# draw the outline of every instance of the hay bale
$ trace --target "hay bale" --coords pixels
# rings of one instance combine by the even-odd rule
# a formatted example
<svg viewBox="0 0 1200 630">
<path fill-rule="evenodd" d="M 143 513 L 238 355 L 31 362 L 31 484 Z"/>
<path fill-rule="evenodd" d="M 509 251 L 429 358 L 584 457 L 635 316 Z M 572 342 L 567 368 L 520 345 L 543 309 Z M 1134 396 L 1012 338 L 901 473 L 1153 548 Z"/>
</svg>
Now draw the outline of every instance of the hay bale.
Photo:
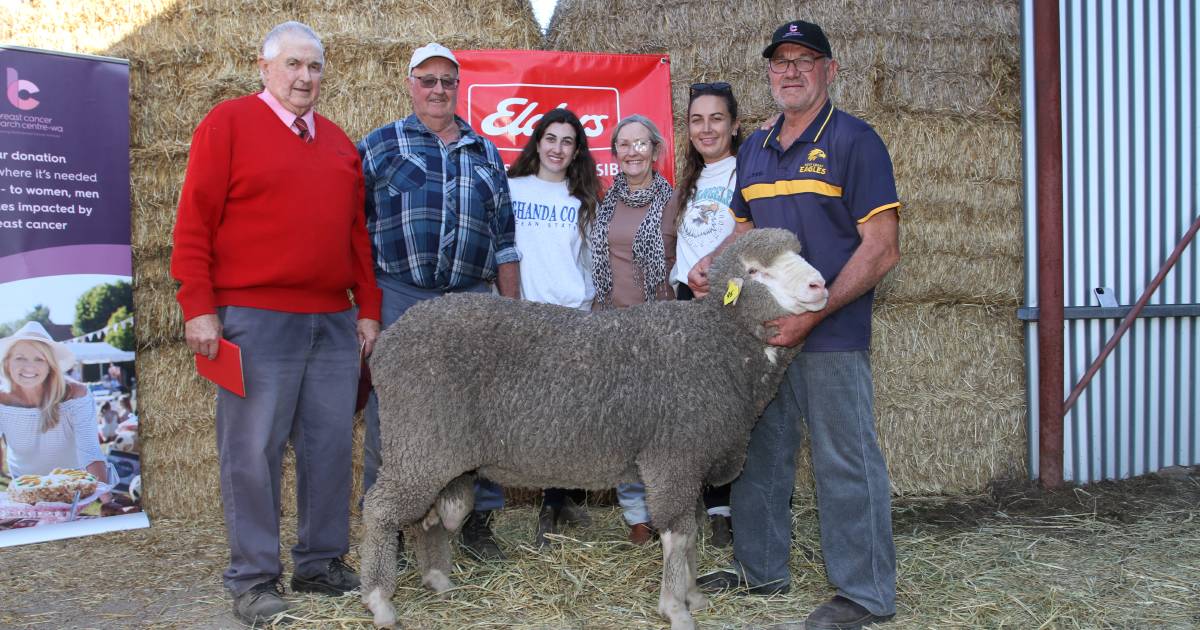
<svg viewBox="0 0 1200 630">
<path fill-rule="evenodd" d="M 778 111 L 769 93 L 761 51 L 778 25 L 798 17 L 823 25 L 841 69 L 830 93 L 836 105 L 872 123 L 890 148 L 902 203 L 901 264 L 879 287 L 874 343 L 879 431 L 898 493 L 980 490 L 991 478 L 1023 475 L 1024 377 L 1020 328 L 1013 313 L 1023 294 L 1023 227 L 1020 98 L 1019 5 L 1011 0 L 964 3 L 945 0 L 825 0 L 740 4 L 734 12 L 724 5 L 680 0 L 615 0 L 607 3 L 561 0 L 546 38 L 548 49 L 667 53 L 671 56 L 677 162 L 681 164 L 687 140 L 684 114 L 691 82 L 728 80 L 740 102 L 744 124 L 752 128 Z M 799 488 L 812 483 L 802 463 Z"/>
<path fill-rule="evenodd" d="M 129 0 L 107 3 L 81 2 L 77 0 L 26 0 L 3 3 L 5 19 L 0 22 L 0 41 L 10 44 L 60 51 L 104 54 L 112 45 L 133 33 L 141 26 L 153 20 L 178 0 Z"/>
<path fill-rule="evenodd" d="M 158 347 L 183 341 L 183 327 L 182 312 L 175 300 L 177 285 L 169 272 L 169 259 L 165 255 L 151 258 L 135 258 L 134 271 L 134 283 L 135 329 L 140 346 L 147 348 Z M 146 357 L 139 356 L 138 361 L 141 367 Z"/>
</svg>

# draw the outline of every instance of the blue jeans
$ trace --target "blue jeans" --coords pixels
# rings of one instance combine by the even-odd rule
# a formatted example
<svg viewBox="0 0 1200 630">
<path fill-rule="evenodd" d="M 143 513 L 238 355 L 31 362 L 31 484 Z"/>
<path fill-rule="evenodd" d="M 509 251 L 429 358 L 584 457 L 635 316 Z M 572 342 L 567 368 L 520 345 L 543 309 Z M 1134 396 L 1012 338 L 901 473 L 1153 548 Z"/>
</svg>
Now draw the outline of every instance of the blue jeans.
<svg viewBox="0 0 1200 630">
<path fill-rule="evenodd" d="M 422 289 L 378 274 L 376 278 L 383 295 L 381 319 L 381 327 L 386 328 L 397 320 L 416 303 L 443 295 L 442 291 Z M 373 485 L 377 477 L 382 457 L 381 452 L 378 398 L 372 389 L 364 411 L 365 427 L 363 485 L 364 493 Z M 485 511 L 503 508 L 503 490 L 501 486 L 485 479 L 477 478 L 475 482 L 475 510 Z M 482 282 L 459 292 L 490 292 L 490 286 Z"/>
<path fill-rule="evenodd" d="M 623 511 L 623 516 L 629 526 L 650 522 L 650 518 L 645 501 L 645 486 L 641 481 L 632 483 L 618 484 L 616 490 L 618 501 Z"/>
<path fill-rule="evenodd" d="M 877 442 L 873 409 L 873 386 L 868 352 L 801 352 L 789 367 L 775 399 L 770 403 L 752 431 L 744 470 L 732 486 L 731 501 L 734 536 L 734 567 L 751 586 L 790 584 L 788 565 L 791 535 L 790 499 L 794 489 L 796 466 L 795 454 L 801 438 L 800 418 L 804 417 L 809 434 L 816 487 L 822 550 L 828 579 L 840 595 L 858 603 L 877 616 L 895 613 L 896 566 L 890 514 L 890 488 L 886 466 Z"/>
</svg>

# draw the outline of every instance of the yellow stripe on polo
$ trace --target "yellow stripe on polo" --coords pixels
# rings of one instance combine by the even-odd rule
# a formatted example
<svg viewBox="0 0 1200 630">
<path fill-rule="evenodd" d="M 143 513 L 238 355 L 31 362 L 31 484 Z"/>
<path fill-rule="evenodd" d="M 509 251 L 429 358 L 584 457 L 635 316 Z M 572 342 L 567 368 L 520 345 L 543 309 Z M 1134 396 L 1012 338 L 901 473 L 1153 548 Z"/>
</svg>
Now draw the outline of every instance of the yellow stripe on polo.
<svg viewBox="0 0 1200 630">
<path fill-rule="evenodd" d="M 777 197 L 805 193 L 811 193 L 831 197 L 842 197 L 842 188 L 825 182 L 813 179 L 801 179 L 799 180 L 782 180 L 771 183 L 763 183 L 755 184 L 745 187 L 742 191 L 743 198 L 748 202 L 758 199 Z"/>
<path fill-rule="evenodd" d="M 856 222 L 860 224 L 864 223 L 876 215 L 887 210 L 895 209 L 899 214 L 899 209 L 902 205 L 898 202 L 893 202 L 893 203 L 882 205 L 872 210 L 862 218 Z"/>
</svg>

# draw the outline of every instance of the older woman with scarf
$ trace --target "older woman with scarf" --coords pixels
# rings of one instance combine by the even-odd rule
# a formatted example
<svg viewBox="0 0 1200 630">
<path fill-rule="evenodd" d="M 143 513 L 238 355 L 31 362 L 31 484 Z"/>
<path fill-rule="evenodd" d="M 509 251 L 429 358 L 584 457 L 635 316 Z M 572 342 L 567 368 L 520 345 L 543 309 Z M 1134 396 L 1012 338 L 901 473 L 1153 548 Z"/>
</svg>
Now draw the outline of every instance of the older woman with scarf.
<svg viewBox="0 0 1200 630">
<path fill-rule="evenodd" d="M 613 134 L 612 149 L 620 171 L 598 209 L 594 228 L 590 236 L 593 280 L 596 290 L 592 309 L 622 308 L 650 301 L 675 299 L 667 276 L 674 264 L 675 248 L 676 205 L 672 203 L 672 188 L 665 178 L 654 170 L 654 163 L 664 148 L 664 140 L 654 123 L 642 115 L 631 115 L 618 122 Z M 630 526 L 629 541 L 638 545 L 646 544 L 654 536 L 645 502 L 645 490 L 641 482 L 618 485 L 617 493 L 626 521 Z"/>
</svg>

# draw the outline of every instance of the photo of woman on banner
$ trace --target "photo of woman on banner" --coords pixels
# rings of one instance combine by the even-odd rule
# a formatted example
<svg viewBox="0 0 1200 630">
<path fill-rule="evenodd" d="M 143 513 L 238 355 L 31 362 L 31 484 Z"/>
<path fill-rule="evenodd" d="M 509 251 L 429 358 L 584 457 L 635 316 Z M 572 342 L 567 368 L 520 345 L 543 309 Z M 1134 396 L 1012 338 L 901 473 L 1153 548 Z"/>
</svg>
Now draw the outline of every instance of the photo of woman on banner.
<svg viewBox="0 0 1200 630">
<path fill-rule="evenodd" d="M 75 362 L 75 356 L 65 345 L 54 341 L 39 322 L 30 321 L 11 336 L 0 339 L 0 432 L 6 443 L 5 462 L 13 480 L 26 475 L 48 475 L 55 469 L 85 470 L 101 483 L 108 483 L 108 471 L 98 438 L 96 408 L 90 392 L 83 384 L 67 378 L 66 374 Z"/>
</svg>

